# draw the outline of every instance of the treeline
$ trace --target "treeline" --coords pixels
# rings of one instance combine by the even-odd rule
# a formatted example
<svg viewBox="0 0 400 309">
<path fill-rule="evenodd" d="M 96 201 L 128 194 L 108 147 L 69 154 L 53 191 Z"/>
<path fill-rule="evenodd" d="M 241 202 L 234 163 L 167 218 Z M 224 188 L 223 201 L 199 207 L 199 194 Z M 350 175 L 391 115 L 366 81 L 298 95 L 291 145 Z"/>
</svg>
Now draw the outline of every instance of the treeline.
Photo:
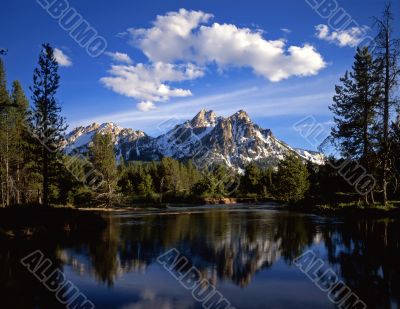
<svg viewBox="0 0 400 309">
<path fill-rule="evenodd" d="M 64 123 L 64 118 L 60 116 L 60 108 L 55 98 L 59 84 L 58 65 L 54 57 L 53 50 L 49 44 L 44 44 L 39 56 L 38 67 L 34 70 L 32 87 L 30 86 L 32 105 L 30 105 L 21 85 L 17 80 L 12 83 L 11 91 L 8 91 L 4 62 L 0 57 L 0 171 L 1 207 L 35 203 L 49 205 L 51 196 L 53 202 L 59 198 L 63 188 L 60 184 L 66 180 L 62 177 L 64 170 L 62 162 L 63 158 L 61 145 L 66 127 Z"/>
<path fill-rule="evenodd" d="M 33 180 L 37 176 L 33 170 L 34 160 L 30 156 L 28 141 L 29 137 L 26 131 L 26 120 L 28 113 L 28 101 L 19 82 L 14 80 L 10 93 L 8 92 L 3 61 L 0 57 L 0 171 L 1 193 L 1 206 L 6 206 L 23 203 L 32 198 L 28 195 L 35 195 L 37 190 Z M 28 173 L 30 179 L 27 178 Z"/>
<path fill-rule="evenodd" d="M 3 61 L 0 57 L 0 199 L 2 207 L 25 204 L 96 206 L 129 205 L 136 203 L 151 203 L 198 202 L 210 198 L 236 197 L 245 200 L 264 200 L 271 199 L 294 204 L 337 204 L 343 202 L 356 202 L 361 205 L 368 206 L 378 203 L 387 206 L 389 200 L 400 199 L 398 181 L 400 174 L 400 114 L 398 92 L 400 41 L 393 37 L 393 17 L 390 5 L 386 5 L 382 18 L 374 20 L 377 32 L 373 50 L 366 47 L 357 49 L 352 68 L 342 77 L 336 91 L 331 108 L 335 123 L 331 136 L 334 146 L 341 152 L 341 158 L 328 157 L 326 165 L 318 166 L 303 162 L 298 156 L 288 156 L 275 168 L 265 168 L 251 162 L 240 174 L 223 165 L 215 165 L 199 170 L 193 162 L 179 162 L 167 157 L 158 162 L 116 162 L 112 136 L 99 134 L 95 136 L 87 156 L 65 156 L 62 150 L 66 125 L 55 96 L 61 82 L 52 46 L 44 44 L 40 53 L 37 67 L 34 71 L 30 104 L 19 82 L 15 80 L 9 90 Z M 367 174 L 369 182 L 363 184 L 359 181 Z"/>
<path fill-rule="evenodd" d="M 123 163 L 117 166 L 115 160 L 114 149 L 111 136 L 97 134 L 95 138 L 89 155 L 95 167 L 100 171 L 109 170 L 105 173 L 112 176 L 107 178 L 105 185 L 93 190 L 86 186 L 77 186 L 71 190 L 69 203 L 79 206 L 92 206 L 96 205 L 109 206 L 115 205 L 126 206 L 141 203 L 159 204 L 164 203 L 199 203 L 212 199 L 216 200 L 228 197 L 232 197 L 251 201 L 272 199 L 288 202 L 296 202 L 304 198 L 310 186 L 309 181 L 309 173 L 305 164 L 299 157 L 291 156 L 280 163 L 278 169 L 262 168 L 254 163 L 247 166 L 243 176 L 223 165 L 215 165 L 202 170 L 198 168 L 190 161 L 183 163 L 168 157 L 163 158 L 160 162 L 137 162 Z M 100 152 L 104 154 L 103 158 L 109 158 L 104 160 L 94 155 Z M 82 161 L 81 167 L 85 166 Z M 80 173 L 84 173 L 83 168 Z"/>
</svg>

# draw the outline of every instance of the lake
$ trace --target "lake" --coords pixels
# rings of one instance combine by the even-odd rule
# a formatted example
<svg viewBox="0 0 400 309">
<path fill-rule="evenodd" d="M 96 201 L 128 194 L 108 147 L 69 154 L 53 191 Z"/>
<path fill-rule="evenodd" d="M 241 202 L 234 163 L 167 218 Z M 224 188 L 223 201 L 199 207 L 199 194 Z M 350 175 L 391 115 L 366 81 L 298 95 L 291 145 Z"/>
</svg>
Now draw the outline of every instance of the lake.
<svg viewBox="0 0 400 309">
<path fill-rule="evenodd" d="M 400 308 L 400 223 L 398 219 L 342 219 L 295 213 L 275 209 L 271 206 L 215 206 L 211 207 L 170 208 L 165 210 L 114 212 L 104 214 L 109 224 L 107 228 L 95 236 L 65 237 L 61 239 L 50 234 L 46 239 L 3 242 L 0 249 L 0 271 L 2 308 L 62 308 L 55 296 L 20 262 L 23 257 L 39 249 L 51 262 L 51 267 L 61 270 L 69 281 L 98 308 L 115 308 L 128 309 L 151 308 L 167 309 L 178 308 L 229 308 L 262 308 L 336 308 L 328 297 L 330 291 L 322 291 L 308 275 L 312 272 L 304 270 L 312 266 L 306 258 L 313 256 L 313 263 L 319 259 L 321 266 L 313 279 L 319 278 L 326 271 L 348 286 L 349 295 L 360 297 L 354 308 L 363 308 L 362 301 L 370 308 Z M 192 280 L 182 281 L 182 276 L 190 272 L 202 275 Z M 207 295 L 217 300 L 216 295 L 220 295 L 219 303 L 207 302 Z M 193 298 L 192 293 L 196 294 L 199 302 Z M 200 285 L 195 284 L 197 279 L 202 280 Z"/>
</svg>

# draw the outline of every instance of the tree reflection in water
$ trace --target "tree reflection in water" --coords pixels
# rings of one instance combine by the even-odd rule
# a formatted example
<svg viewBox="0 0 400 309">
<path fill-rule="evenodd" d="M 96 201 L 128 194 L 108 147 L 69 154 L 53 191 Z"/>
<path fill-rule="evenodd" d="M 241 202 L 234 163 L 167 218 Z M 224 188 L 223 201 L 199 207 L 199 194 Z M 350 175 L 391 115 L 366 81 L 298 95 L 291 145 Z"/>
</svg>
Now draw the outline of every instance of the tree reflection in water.
<svg viewBox="0 0 400 309">
<path fill-rule="evenodd" d="M 370 220 L 366 219 L 341 221 L 311 216 L 264 209 L 227 209 L 209 210 L 187 209 L 176 213 L 162 212 L 149 215 L 141 214 L 108 214 L 109 226 L 102 234 L 90 240 L 56 244 L 52 249 L 48 249 L 47 254 L 60 262 L 60 267 L 69 265 L 78 273 L 84 276 L 91 275 L 99 282 L 111 287 L 123 274 L 134 272 L 145 272 L 149 266 L 155 264 L 158 256 L 171 248 L 176 248 L 190 260 L 190 266 L 196 266 L 213 284 L 218 285 L 219 281 L 229 281 L 243 288 L 248 287 L 257 272 L 265 271 L 279 261 L 291 266 L 294 259 L 310 247 L 317 248 L 320 255 L 370 307 L 387 308 L 394 304 L 400 304 L 400 229 L 399 220 L 389 219 Z M 20 256 L 25 253 L 22 247 L 5 243 L 0 251 L 1 268 L 0 272 L 2 288 L 13 285 L 32 290 L 35 285 L 34 279 L 23 273 L 18 264 Z M 293 272 L 297 271 L 293 265 Z M 46 295 L 41 297 L 47 299 Z"/>
</svg>

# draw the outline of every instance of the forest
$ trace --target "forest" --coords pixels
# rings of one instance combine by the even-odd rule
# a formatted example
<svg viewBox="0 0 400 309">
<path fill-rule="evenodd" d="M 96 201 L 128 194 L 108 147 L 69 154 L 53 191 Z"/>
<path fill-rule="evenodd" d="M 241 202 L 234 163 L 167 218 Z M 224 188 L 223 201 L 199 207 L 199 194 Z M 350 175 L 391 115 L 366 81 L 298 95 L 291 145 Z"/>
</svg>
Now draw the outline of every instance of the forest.
<svg viewBox="0 0 400 309">
<path fill-rule="evenodd" d="M 223 165 L 214 165 L 198 170 L 192 161 L 182 162 L 166 157 L 158 162 L 117 162 L 111 135 L 96 135 L 88 156 L 70 157 L 64 154 L 62 147 L 67 127 L 57 97 L 61 81 L 53 48 L 48 44 L 43 44 L 28 97 L 19 81 L 13 81 L 10 86 L 6 77 L 5 54 L 0 57 L 0 206 L 5 207 L 24 205 L 70 205 L 76 207 L 96 207 L 131 206 L 137 204 L 194 203 L 218 203 L 228 197 L 242 202 L 275 201 L 293 205 L 326 205 L 339 208 L 348 205 L 359 207 L 393 207 L 400 198 L 399 178 L 400 174 L 400 113 L 398 95 L 400 40 L 393 36 L 393 13 L 388 5 L 382 16 L 373 20 L 376 37 L 373 46 L 356 48 L 353 65 L 338 82 L 330 109 L 335 117 L 330 139 L 340 153 L 340 157 L 326 157 L 326 165 L 318 166 L 291 155 L 284 159 L 275 167 L 265 167 L 255 162 L 248 164 L 240 174 Z M 94 172 L 101 177 L 88 183 L 86 178 Z M 361 184 L 361 177 L 369 174 L 369 183 Z"/>
</svg>

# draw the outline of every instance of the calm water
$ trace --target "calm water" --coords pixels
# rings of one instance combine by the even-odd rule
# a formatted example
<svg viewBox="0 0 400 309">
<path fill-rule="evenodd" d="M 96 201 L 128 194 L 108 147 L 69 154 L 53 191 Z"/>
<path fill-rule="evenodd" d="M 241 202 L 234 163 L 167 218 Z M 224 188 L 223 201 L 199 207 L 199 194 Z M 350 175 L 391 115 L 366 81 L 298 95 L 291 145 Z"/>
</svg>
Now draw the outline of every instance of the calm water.
<svg viewBox="0 0 400 309">
<path fill-rule="evenodd" d="M 45 240 L 2 244 L 0 251 L 0 284 L 1 308 L 59 308 L 58 302 L 18 260 L 35 249 L 41 249 L 64 273 L 98 308 L 122 308 L 126 309 L 153 308 L 167 309 L 178 308 L 201 308 L 201 304 L 195 301 L 188 290 L 184 289 L 155 259 L 173 247 L 189 258 L 190 266 L 195 266 L 235 308 L 335 308 L 328 299 L 326 293 L 321 291 L 293 264 L 293 260 L 307 250 L 312 249 L 324 262 L 326 268 L 332 268 L 370 308 L 400 308 L 400 221 L 392 219 L 366 220 L 345 220 L 290 213 L 265 207 L 222 207 L 217 209 L 201 208 L 171 209 L 149 213 L 130 212 L 106 214 L 110 226 L 97 236 L 66 237 L 59 240 L 51 235 Z"/>
</svg>

